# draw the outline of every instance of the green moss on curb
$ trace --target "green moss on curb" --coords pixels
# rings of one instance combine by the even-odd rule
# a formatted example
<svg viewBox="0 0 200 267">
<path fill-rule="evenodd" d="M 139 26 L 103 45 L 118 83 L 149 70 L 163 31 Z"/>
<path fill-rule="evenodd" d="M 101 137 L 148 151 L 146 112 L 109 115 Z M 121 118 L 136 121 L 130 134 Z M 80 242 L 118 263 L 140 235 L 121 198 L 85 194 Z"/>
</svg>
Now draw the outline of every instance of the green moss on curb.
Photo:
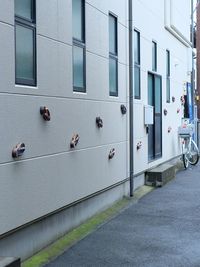
<svg viewBox="0 0 200 267">
<path fill-rule="evenodd" d="M 129 203 L 131 201 L 128 199 L 124 198 L 124 199 L 118 202 L 110 208 L 105 211 L 100 213 L 100 214 L 94 216 L 90 219 L 80 226 L 76 228 L 57 241 L 51 245 L 24 262 L 22 263 L 22 267 L 39 267 L 47 263 L 60 254 L 69 247 L 86 236 L 104 222 L 111 218 L 115 215 Z"/>
<path fill-rule="evenodd" d="M 134 194 L 134 198 L 130 199 L 131 198 L 125 198 L 116 203 L 110 208 L 94 216 L 81 225 L 70 232 L 51 245 L 44 249 L 40 252 L 28 259 L 22 263 L 22 267 L 40 267 L 49 262 L 64 252 L 68 248 L 74 244 L 78 241 L 82 239 L 97 228 L 99 226 L 107 221 L 119 213 L 122 209 L 126 207 L 132 202 L 136 202 L 145 195 L 152 191 L 154 188 L 147 186 L 143 186 L 138 190 L 136 190 Z"/>
</svg>

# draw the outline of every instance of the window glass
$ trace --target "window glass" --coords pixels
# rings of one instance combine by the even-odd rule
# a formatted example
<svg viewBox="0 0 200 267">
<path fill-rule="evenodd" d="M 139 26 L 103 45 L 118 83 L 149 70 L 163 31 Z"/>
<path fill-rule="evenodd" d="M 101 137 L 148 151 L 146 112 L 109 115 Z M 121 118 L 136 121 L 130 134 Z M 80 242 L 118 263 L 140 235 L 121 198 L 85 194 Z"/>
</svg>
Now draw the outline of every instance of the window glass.
<svg viewBox="0 0 200 267">
<path fill-rule="evenodd" d="M 116 55 L 117 53 L 117 20 L 114 16 L 110 15 L 109 16 L 109 52 Z"/>
<path fill-rule="evenodd" d="M 166 72 L 167 76 L 170 76 L 170 53 L 167 49 L 166 54 Z"/>
<path fill-rule="evenodd" d="M 138 98 L 139 100 L 140 96 L 140 67 L 136 66 L 134 68 L 134 92 L 135 98 Z"/>
<path fill-rule="evenodd" d="M 156 158 L 161 157 L 162 153 L 162 120 L 161 116 L 157 115 L 159 116 L 155 116 L 155 137 L 154 137 L 156 141 L 155 140 L 154 148 L 155 152 L 153 153 L 155 153 L 154 158 Z"/>
<path fill-rule="evenodd" d="M 110 58 L 109 61 L 109 81 L 110 95 L 113 96 L 117 96 L 118 92 L 117 91 L 117 60 L 115 59 Z"/>
<path fill-rule="evenodd" d="M 32 29 L 18 25 L 16 25 L 16 78 L 21 79 L 34 79 L 34 46 L 33 48 L 34 40 L 34 33 L 33 29 Z"/>
<path fill-rule="evenodd" d="M 84 22 L 83 13 L 83 1 L 81 0 L 74 0 L 72 1 L 73 19 L 73 37 L 76 39 L 81 40 L 85 39 L 83 37 L 83 26 Z"/>
<path fill-rule="evenodd" d="M 15 0 L 15 15 L 25 18 L 29 20 L 30 20 L 34 19 L 32 17 L 32 0 Z"/>
<path fill-rule="evenodd" d="M 166 88 L 167 86 L 166 91 L 166 95 L 167 93 L 166 97 L 168 104 L 170 101 L 170 80 L 168 77 L 166 80 Z"/>
<path fill-rule="evenodd" d="M 170 51 L 168 50 L 166 50 L 166 100 L 169 104 L 170 102 Z"/>
<path fill-rule="evenodd" d="M 138 33 L 135 29 L 134 34 L 134 61 L 136 64 L 140 64 L 140 36 L 139 31 Z"/>
<path fill-rule="evenodd" d="M 152 69 L 153 71 L 157 71 L 157 44 L 154 42 L 152 42 Z"/>
<path fill-rule="evenodd" d="M 155 113 L 161 113 L 161 78 L 156 76 L 155 77 Z"/>
<path fill-rule="evenodd" d="M 84 79 L 84 49 L 80 47 L 76 46 L 74 46 L 73 49 L 73 74 L 74 88 L 79 88 L 78 92 L 79 91 L 85 91 L 84 86 L 85 88 Z M 81 90 L 80 89 L 81 87 L 83 89 Z M 77 91 L 75 89 L 73 90 Z"/>
<path fill-rule="evenodd" d="M 148 105 L 154 106 L 152 105 L 154 105 L 153 100 L 153 75 L 149 74 L 148 75 Z"/>
</svg>

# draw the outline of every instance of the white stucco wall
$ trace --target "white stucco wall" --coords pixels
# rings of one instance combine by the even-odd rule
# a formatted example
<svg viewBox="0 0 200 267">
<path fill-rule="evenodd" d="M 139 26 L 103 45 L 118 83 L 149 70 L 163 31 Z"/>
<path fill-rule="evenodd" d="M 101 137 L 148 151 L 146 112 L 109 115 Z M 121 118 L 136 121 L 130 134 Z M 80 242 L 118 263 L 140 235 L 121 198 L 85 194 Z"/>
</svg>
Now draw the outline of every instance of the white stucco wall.
<svg viewBox="0 0 200 267">
<path fill-rule="evenodd" d="M 122 116 L 119 105 L 127 103 L 128 79 L 128 32 L 127 25 L 128 21 L 127 0 L 118 1 L 120 5 L 116 5 L 116 1 L 98 1 L 90 0 L 86 1 L 86 94 L 74 93 L 72 85 L 72 0 L 47 0 L 37 1 L 36 23 L 37 27 L 37 88 L 15 85 L 14 18 L 14 0 L 0 0 L 0 34 L 1 38 L 0 47 L 0 109 L 1 113 L 0 124 L 1 135 L 0 142 L 1 151 L 0 156 L 0 235 L 94 193 L 126 179 L 128 175 L 128 131 L 127 127 L 128 115 Z M 108 16 L 109 10 L 118 16 L 118 39 L 120 40 L 118 49 L 119 69 L 119 97 L 109 97 L 109 78 L 108 74 L 109 66 L 108 62 L 109 56 Z M 11 154 L 12 149 L 18 142 L 25 142 L 26 150 L 23 156 L 18 160 L 13 160 Z M 51 113 L 51 122 L 45 122 L 40 115 L 40 106 L 47 106 Z M 75 132 L 80 135 L 80 142 L 75 149 L 70 150 L 70 139 Z M 103 129 L 97 129 L 95 120 L 97 116 L 102 117 L 104 124 Z M 109 151 L 113 148 L 117 149 L 113 160 L 108 160 Z"/>
<path fill-rule="evenodd" d="M 183 107 L 182 109 L 180 98 L 183 93 L 185 81 L 190 81 L 190 77 L 187 72 L 191 70 L 191 52 L 190 48 L 185 45 L 168 30 L 165 28 L 167 19 L 171 17 L 176 18 L 173 22 L 175 27 L 185 36 L 184 42 L 189 41 L 190 9 L 189 1 L 159 1 L 155 0 L 151 1 L 139 0 L 135 0 L 133 3 L 133 27 L 140 31 L 141 41 L 141 100 L 134 100 L 134 147 L 135 151 L 134 164 L 134 173 L 136 174 L 141 172 L 156 165 L 166 161 L 176 156 L 180 153 L 177 132 L 177 128 L 181 123 L 181 119 L 183 115 Z M 148 161 L 148 136 L 145 129 L 143 115 L 144 105 L 148 104 L 148 92 L 147 73 L 152 70 L 152 40 L 157 41 L 157 74 L 162 76 L 162 147 L 162 158 L 161 158 L 150 163 Z M 166 49 L 170 50 L 171 60 L 171 97 L 175 96 L 175 102 L 166 103 Z M 141 141 L 142 143 L 142 148 L 137 151 L 136 144 Z M 167 109 L 168 113 L 167 116 L 164 116 L 163 109 Z M 172 131 L 168 134 L 168 127 L 172 127 Z M 181 112 L 177 113 L 177 108 L 181 108 Z M 171 22 L 169 20 L 169 26 L 171 26 Z M 180 18 L 180 14 L 183 16 Z"/>
<path fill-rule="evenodd" d="M 0 235 L 29 222 L 39 218 L 78 200 L 126 179 L 129 175 L 129 73 L 128 34 L 128 0 L 86 0 L 86 87 L 87 93 L 73 93 L 72 64 L 72 0 L 47 0 L 37 1 L 37 88 L 15 85 L 14 15 L 14 0 L 0 0 L 0 133 L 0 219 Z M 133 0 L 133 26 L 139 30 L 141 35 L 141 100 L 134 100 L 134 174 L 140 173 L 179 154 L 177 134 L 177 128 L 181 121 L 182 113 L 177 114 L 177 108 L 181 108 L 180 97 L 183 91 L 183 83 L 189 80 L 187 73 L 190 69 L 190 49 L 176 38 L 166 29 L 165 4 L 164 0 L 159 1 Z M 148 141 L 143 119 L 143 109 L 147 102 L 147 73 L 151 70 L 152 58 L 151 54 L 152 40 L 156 40 L 158 48 L 158 74 L 162 75 L 162 111 L 165 107 L 169 111 L 167 116 L 163 116 L 163 157 L 149 165 L 148 161 Z M 108 16 L 109 10 L 118 17 L 118 39 L 119 97 L 109 97 L 109 55 Z M 166 104 L 166 48 L 171 51 L 171 95 L 176 98 L 175 103 Z M 26 150 L 23 156 L 18 160 L 13 160 L 11 156 L 12 148 L 19 142 L 25 142 Z M 40 106 L 47 106 L 51 113 L 51 122 L 44 122 L 39 113 Z M 80 141 L 77 147 L 72 151 L 69 146 L 73 133 L 79 133 Z M 95 122 L 97 116 L 102 117 L 104 124 L 103 129 L 97 129 Z M 184 6 L 183 19 L 188 26 L 188 7 L 182 3 L 180 10 Z M 116 154 L 112 161 L 108 161 L 108 154 L 111 148 L 116 148 Z M 128 111 L 123 117 L 120 110 L 120 104 L 126 104 Z M 182 25 L 178 19 L 173 24 L 182 32 Z M 136 143 L 142 141 L 142 150 L 136 151 Z M 184 27 L 184 37 L 188 39 L 188 27 Z M 176 17 L 177 6 L 172 3 L 174 16 Z M 172 133 L 167 133 L 168 126 L 172 126 Z"/>
</svg>

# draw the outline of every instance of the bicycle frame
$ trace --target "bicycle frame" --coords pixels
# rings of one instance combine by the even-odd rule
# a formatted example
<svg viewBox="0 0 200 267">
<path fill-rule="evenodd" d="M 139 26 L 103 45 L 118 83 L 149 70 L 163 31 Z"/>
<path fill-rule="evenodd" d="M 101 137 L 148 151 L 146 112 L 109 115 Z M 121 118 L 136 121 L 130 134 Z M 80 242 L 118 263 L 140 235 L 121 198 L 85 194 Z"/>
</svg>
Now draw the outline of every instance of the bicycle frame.
<svg viewBox="0 0 200 267">
<path fill-rule="evenodd" d="M 181 140 L 182 144 L 182 160 L 185 168 L 186 170 L 190 162 L 191 165 L 195 165 L 198 163 L 199 157 L 199 150 L 196 144 L 193 139 L 194 129 L 194 128 L 193 124 L 187 124 L 189 125 L 185 125 L 178 127 L 178 134 Z"/>
</svg>

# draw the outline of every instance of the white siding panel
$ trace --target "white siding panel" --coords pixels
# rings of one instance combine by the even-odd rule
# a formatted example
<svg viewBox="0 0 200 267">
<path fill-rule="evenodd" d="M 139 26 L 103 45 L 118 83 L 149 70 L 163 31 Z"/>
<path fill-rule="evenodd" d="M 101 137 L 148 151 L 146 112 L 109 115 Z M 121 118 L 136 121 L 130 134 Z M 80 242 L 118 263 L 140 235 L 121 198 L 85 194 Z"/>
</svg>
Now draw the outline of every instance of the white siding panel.
<svg viewBox="0 0 200 267">
<path fill-rule="evenodd" d="M 15 70 L 14 49 L 14 28 L 11 26 L 1 23 L 0 24 L 0 40 L 1 38 L 0 45 L 0 63 L 1 61 L 0 68 L 0 92 L 10 91 L 13 90 L 15 82 Z"/>
<path fill-rule="evenodd" d="M 0 0 L 0 21 L 3 22 L 14 25 L 14 1 L 12 0 Z"/>
<path fill-rule="evenodd" d="M 80 140 L 76 149 L 82 149 L 126 141 L 126 115 L 122 116 L 119 103 L 109 103 L 75 100 L 34 97 L 2 95 L 0 99 L 0 108 L 1 116 L 0 121 L 1 129 L 0 148 L 1 146 L 0 163 L 13 161 L 11 154 L 12 149 L 18 142 L 24 142 L 26 146 L 26 150 L 22 158 L 30 158 L 70 151 L 70 142 L 74 133 L 79 134 Z M 40 106 L 47 106 L 51 114 L 51 121 L 45 122 L 40 114 Z M 96 117 L 100 116 L 103 120 L 104 126 L 101 130 L 96 127 Z"/>
<path fill-rule="evenodd" d="M 0 171 L 1 175 L 0 180 L 0 186 L 1 190 L 0 197 L 0 235 L 12 229 L 45 215 L 88 195 L 118 182 L 126 178 L 126 143 L 115 145 L 116 151 L 116 155 L 112 160 L 108 160 L 108 154 L 112 146 L 107 146 L 100 148 L 95 148 L 72 153 L 65 153 L 60 155 L 25 161 L 12 164 L 0 165 Z"/>
</svg>

